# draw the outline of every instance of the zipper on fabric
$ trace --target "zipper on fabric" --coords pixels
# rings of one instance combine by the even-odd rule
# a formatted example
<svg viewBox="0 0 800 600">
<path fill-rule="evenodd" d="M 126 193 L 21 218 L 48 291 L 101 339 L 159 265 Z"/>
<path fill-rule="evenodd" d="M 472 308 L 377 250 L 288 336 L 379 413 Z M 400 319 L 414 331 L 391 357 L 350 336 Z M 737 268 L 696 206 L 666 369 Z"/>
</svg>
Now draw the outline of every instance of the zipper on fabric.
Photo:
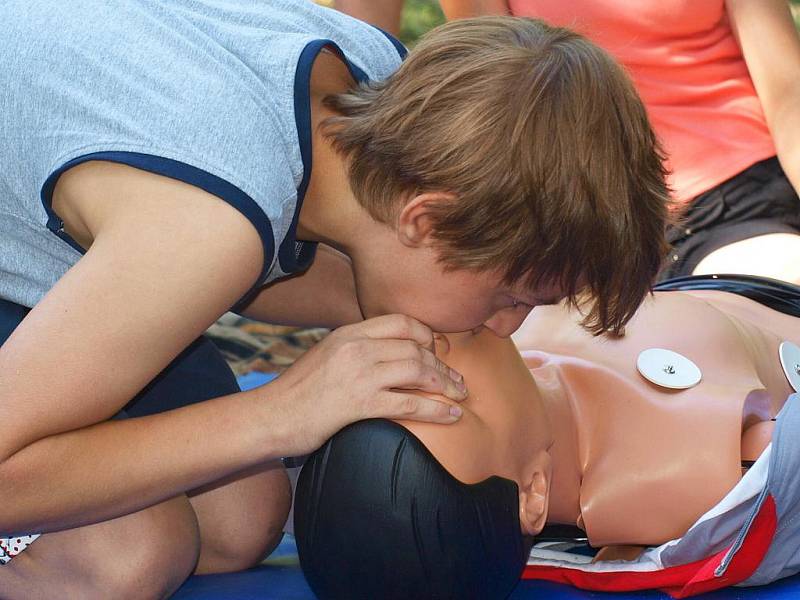
<svg viewBox="0 0 800 600">
<path fill-rule="evenodd" d="M 761 508 L 768 494 L 768 487 L 765 485 L 761 491 L 753 508 L 730 549 L 714 572 L 714 577 L 720 577 L 724 575 L 730 563 L 743 544 L 744 540 Z"/>
</svg>

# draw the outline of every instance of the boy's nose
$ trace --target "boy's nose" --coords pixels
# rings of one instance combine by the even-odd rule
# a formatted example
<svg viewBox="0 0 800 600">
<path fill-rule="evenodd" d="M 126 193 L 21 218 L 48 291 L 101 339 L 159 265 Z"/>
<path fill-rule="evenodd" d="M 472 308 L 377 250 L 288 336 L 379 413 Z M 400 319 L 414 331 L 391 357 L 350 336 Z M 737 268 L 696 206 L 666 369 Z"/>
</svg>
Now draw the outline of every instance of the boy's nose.
<svg viewBox="0 0 800 600">
<path fill-rule="evenodd" d="M 513 309 L 508 309 L 499 311 L 490 318 L 484 322 L 484 326 L 490 329 L 499 337 L 508 337 L 519 328 L 531 309 L 525 310 L 518 308 Z"/>
</svg>

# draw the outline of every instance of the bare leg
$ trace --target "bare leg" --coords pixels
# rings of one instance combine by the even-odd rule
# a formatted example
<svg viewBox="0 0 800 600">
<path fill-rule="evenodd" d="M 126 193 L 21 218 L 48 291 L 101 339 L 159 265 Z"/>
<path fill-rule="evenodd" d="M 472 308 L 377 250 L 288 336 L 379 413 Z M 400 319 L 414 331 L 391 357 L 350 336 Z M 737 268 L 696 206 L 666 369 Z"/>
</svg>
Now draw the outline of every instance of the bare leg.
<svg viewBox="0 0 800 600">
<path fill-rule="evenodd" d="M 747 239 L 727 245 L 711 253 L 700 261 L 692 274 L 745 274 L 763 276 L 786 281 L 800 285 L 800 235 L 784 233 L 774 233 Z"/>
<path fill-rule="evenodd" d="M 0 568 L 0 600 L 33 600 L 54 598 L 145 599 L 165 598 L 171 595 L 192 572 L 205 573 L 237 570 L 256 565 L 280 540 L 291 500 L 291 492 L 285 471 L 280 463 L 272 463 L 195 491 L 191 501 L 182 496 L 136 513 L 101 523 L 65 531 L 45 534 L 33 542 L 29 548 Z"/>
<path fill-rule="evenodd" d="M 190 499 L 200 525 L 201 551 L 196 572 L 200 574 L 236 571 L 256 565 L 277 546 L 282 536 L 282 531 L 291 505 L 291 490 L 286 472 L 280 462 L 274 462 L 264 466 L 240 473 L 190 493 Z"/>
<path fill-rule="evenodd" d="M 42 535 L 26 550 L 0 568 L 0 597 L 4 600 L 31 600 L 59 598 L 104 599 L 140 599 L 165 598 L 172 594 L 196 567 L 200 544 L 196 518 L 186 497 L 182 496 L 133 514 L 93 525 Z"/>
<path fill-rule="evenodd" d="M 334 5 L 336 9 L 381 28 L 394 35 L 399 34 L 403 0 L 335 0 Z"/>
</svg>

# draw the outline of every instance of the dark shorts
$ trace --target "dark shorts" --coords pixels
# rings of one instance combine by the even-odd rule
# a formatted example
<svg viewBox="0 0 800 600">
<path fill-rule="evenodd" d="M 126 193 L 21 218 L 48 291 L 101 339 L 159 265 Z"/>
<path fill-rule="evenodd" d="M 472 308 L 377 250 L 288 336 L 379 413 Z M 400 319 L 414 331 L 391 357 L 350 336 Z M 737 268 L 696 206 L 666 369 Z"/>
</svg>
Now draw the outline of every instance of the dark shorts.
<svg viewBox="0 0 800 600">
<path fill-rule="evenodd" d="M 672 248 L 657 279 L 664 280 L 681 276 L 691 275 L 701 260 L 719 248 L 746 239 L 772 233 L 800 234 L 800 199 L 785 175 L 775 156 L 757 163 L 730 179 L 695 198 L 678 226 L 669 228 L 667 238 Z"/>
<path fill-rule="evenodd" d="M 240 391 L 235 376 L 214 344 L 208 339 L 201 336 L 181 353 L 132 400 L 120 412 L 115 418 L 137 417 L 161 412 L 233 393 Z M 28 308 L 0 299 L 0 347 L 29 311 Z M 109 371 L 108 376 L 114 377 L 113 372 Z"/>
</svg>

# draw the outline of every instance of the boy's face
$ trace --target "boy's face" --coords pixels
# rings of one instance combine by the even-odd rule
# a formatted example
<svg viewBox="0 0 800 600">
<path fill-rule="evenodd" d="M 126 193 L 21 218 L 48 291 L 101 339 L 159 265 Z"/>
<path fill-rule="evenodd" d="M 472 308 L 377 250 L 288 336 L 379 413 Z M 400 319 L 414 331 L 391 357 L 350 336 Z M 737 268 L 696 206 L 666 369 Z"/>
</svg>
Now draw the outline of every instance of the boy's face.
<svg viewBox="0 0 800 600">
<path fill-rule="evenodd" d="M 423 322 L 436 331 L 445 333 L 473 330 L 485 326 L 501 337 L 507 337 L 517 329 L 534 306 L 555 303 L 562 298 L 560 291 L 553 287 L 535 290 L 504 284 L 499 273 L 468 270 L 446 270 L 432 248 L 405 248 L 399 246 L 381 256 L 380 250 L 373 249 L 369 260 L 359 260 L 358 256 L 352 257 L 359 303 L 366 318 L 384 314 L 399 313 L 411 316 Z"/>
<path fill-rule="evenodd" d="M 521 284 L 509 285 L 503 281 L 503 274 L 496 270 L 448 269 L 440 259 L 440 245 L 434 230 L 435 212 L 444 204 L 458 201 L 454 194 L 447 192 L 423 192 L 407 200 L 392 225 L 377 222 L 360 206 L 351 219 L 358 222 L 352 229 L 356 232 L 343 250 L 351 259 L 359 305 L 365 318 L 397 313 L 414 317 L 435 331 L 446 333 L 475 330 L 485 326 L 501 337 L 510 336 L 522 323 L 534 306 L 557 303 L 564 295 L 554 284 L 531 289 Z"/>
</svg>

